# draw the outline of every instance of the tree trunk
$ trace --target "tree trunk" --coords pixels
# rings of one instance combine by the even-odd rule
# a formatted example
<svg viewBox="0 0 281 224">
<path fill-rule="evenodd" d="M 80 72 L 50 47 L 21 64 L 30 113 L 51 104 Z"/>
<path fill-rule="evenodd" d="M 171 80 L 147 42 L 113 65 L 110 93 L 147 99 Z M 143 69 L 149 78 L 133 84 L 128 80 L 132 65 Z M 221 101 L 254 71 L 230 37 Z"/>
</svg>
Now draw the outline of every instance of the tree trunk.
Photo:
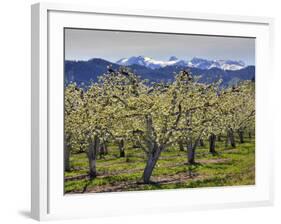
<svg viewBox="0 0 281 224">
<path fill-rule="evenodd" d="M 178 144 L 180 151 L 184 151 L 184 147 L 183 142 L 184 141 L 180 140 L 179 139 Z"/>
<path fill-rule="evenodd" d="M 244 143 L 244 130 L 240 128 L 238 131 L 239 139 L 241 144 Z"/>
<path fill-rule="evenodd" d="M 108 153 L 107 141 L 106 143 L 106 140 L 103 144 L 104 146 L 104 150 L 106 156 Z"/>
<path fill-rule="evenodd" d="M 188 135 L 187 142 L 187 164 L 195 164 L 195 150 L 200 140 L 201 136 L 199 136 L 195 141 L 193 145 L 192 128 L 189 128 L 192 127 L 192 114 L 193 113 L 190 112 L 186 113 L 186 126 L 189 127 Z"/>
<path fill-rule="evenodd" d="M 165 146 L 164 144 L 157 144 L 154 132 L 153 124 L 151 115 L 147 115 L 146 118 L 146 126 L 147 132 L 146 143 L 148 151 L 148 158 L 143 174 L 143 180 L 145 184 L 151 183 L 150 182 L 150 178 L 152 174 L 154 168 L 159 158 L 161 153 Z"/>
<path fill-rule="evenodd" d="M 250 130 L 249 129 L 248 137 L 249 135 L 249 139 L 251 139 L 252 138 L 252 134 Z"/>
<path fill-rule="evenodd" d="M 94 139 L 90 139 L 89 146 L 88 154 L 89 166 L 89 174 L 91 179 L 95 178 L 97 176 L 96 165 L 96 160 L 97 152 L 99 145 L 99 138 L 96 136 L 94 136 Z"/>
<path fill-rule="evenodd" d="M 225 141 L 225 146 L 226 148 L 229 144 L 229 139 L 228 132 L 227 130 Z"/>
<path fill-rule="evenodd" d="M 236 146 L 234 133 L 232 128 L 231 127 L 230 134 L 230 143 L 233 148 L 237 147 Z"/>
<path fill-rule="evenodd" d="M 204 146 L 204 142 L 202 138 L 200 138 L 199 143 L 199 144 L 202 148 Z"/>
<path fill-rule="evenodd" d="M 100 159 L 103 158 L 104 158 L 105 152 L 104 143 L 102 143 L 101 145 L 100 143 L 99 151 Z"/>
<path fill-rule="evenodd" d="M 213 133 L 212 132 L 209 138 L 209 152 L 213 155 L 217 154 L 216 153 L 215 148 L 216 139 L 216 135 Z"/>
<path fill-rule="evenodd" d="M 125 153 L 124 142 L 123 138 L 119 140 L 118 145 L 119 147 L 120 157 L 125 157 Z"/>
<path fill-rule="evenodd" d="M 222 141 L 222 140 L 221 136 L 222 138 L 221 134 L 222 133 L 218 134 L 217 142 L 218 141 Z"/>
<path fill-rule="evenodd" d="M 188 141 L 187 149 L 189 150 L 187 150 L 188 152 L 187 154 L 188 164 L 195 164 L 195 160 L 196 148 L 198 144 L 199 140 L 198 138 L 193 145 L 191 140 Z"/>
<path fill-rule="evenodd" d="M 235 148 L 236 146 L 235 140 L 234 133 L 232 128 L 229 128 L 227 132 L 226 145 L 227 146 L 229 142 L 231 146 L 231 147 Z"/>
<path fill-rule="evenodd" d="M 70 142 L 70 137 L 68 136 L 66 137 L 65 135 L 64 144 L 64 170 L 66 171 L 70 171 L 70 144 L 69 140 Z"/>
<path fill-rule="evenodd" d="M 195 162 L 195 152 L 194 147 L 190 146 L 188 148 L 188 164 L 194 164 Z"/>
<path fill-rule="evenodd" d="M 150 179 L 154 168 L 160 156 L 161 152 L 163 148 L 163 147 L 160 146 L 160 147 L 155 144 L 154 148 L 153 149 L 149 155 L 149 157 L 146 164 L 143 174 L 143 180 L 145 184 L 146 184 L 150 183 Z"/>
</svg>

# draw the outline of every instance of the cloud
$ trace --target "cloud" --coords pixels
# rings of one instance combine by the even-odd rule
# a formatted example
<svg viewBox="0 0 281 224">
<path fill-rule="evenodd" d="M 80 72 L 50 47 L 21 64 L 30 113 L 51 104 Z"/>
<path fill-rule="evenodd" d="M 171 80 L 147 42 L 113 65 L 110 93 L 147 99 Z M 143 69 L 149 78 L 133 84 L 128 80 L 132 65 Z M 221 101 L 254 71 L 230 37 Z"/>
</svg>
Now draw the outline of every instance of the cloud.
<svg viewBox="0 0 281 224">
<path fill-rule="evenodd" d="M 124 57 L 137 56 L 142 55 L 161 60 L 167 60 L 172 56 L 176 56 L 181 59 L 190 59 L 195 56 L 210 59 L 223 59 L 242 60 L 249 64 L 255 64 L 255 39 L 253 38 L 230 37 L 214 36 L 205 36 L 199 35 L 151 33 L 120 31 L 97 30 L 79 29 L 65 29 L 65 58 L 71 60 L 87 60 L 91 58 L 102 58 L 107 60 L 114 61 Z"/>
</svg>

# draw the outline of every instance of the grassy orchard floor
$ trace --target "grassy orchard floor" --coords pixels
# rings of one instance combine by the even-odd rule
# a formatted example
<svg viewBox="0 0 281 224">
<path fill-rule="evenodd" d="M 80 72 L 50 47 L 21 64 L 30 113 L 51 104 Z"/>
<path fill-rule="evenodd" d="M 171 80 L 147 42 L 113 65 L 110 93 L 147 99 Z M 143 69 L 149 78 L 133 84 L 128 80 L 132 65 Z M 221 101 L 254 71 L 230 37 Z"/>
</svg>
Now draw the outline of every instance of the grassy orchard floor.
<svg viewBox="0 0 281 224">
<path fill-rule="evenodd" d="M 145 166 L 145 156 L 142 149 L 126 148 L 126 158 L 119 158 L 119 152 L 116 146 L 109 146 L 109 154 L 103 158 L 97 160 L 97 167 L 98 175 L 94 180 L 89 180 L 88 175 L 88 160 L 85 153 L 76 154 L 72 155 L 70 160 L 72 168 L 70 172 L 65 172 L 65 193 L 103 192 L 131 191 L 142 190 L 172 189 L 179 188 L 211 187 L 218 186 L 251 185 L 255 184 L 255 144 L 254 139 L 245 139 L 245 144 L 238 144 L 235 149 L 229 148 L 225 148 L 224 141 L 216 143 L 218 155 L 212 156 L 208 151 L 208 145 L 205 141 L 206 147 L 199 147 L 197 150 L 196 162 L 199 164 L 188 167 L 186 164 L 186 152 L 182 152 L 177 149 L 170 148 L 163 151 L 153 172 L 152 177 L 153 184 L 141 184 L 142 173 Z"/>
</svg>

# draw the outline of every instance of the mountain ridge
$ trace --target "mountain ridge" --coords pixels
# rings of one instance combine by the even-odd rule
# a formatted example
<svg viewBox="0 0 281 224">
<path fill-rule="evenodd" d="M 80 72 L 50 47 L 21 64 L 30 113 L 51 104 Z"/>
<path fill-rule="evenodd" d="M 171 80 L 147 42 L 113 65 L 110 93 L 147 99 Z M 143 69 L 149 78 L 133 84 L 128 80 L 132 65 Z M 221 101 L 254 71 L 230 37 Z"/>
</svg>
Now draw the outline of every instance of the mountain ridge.
<svg viewBox="0 0 281 224">
<path fill-rule="evenodd" d="M 134 56 L 127 58 L 123 58 L 114 62 L 117 64 L 125 66 L 130 66 L 136 64 L 144 66 L 153 69 L 157 69 L 172 65 L 176 65 L 192 67 L 204 69 L 210 69 L 214 67 L 219 68 L 223 70 L 239 70 L 244 68 L 247 67 L 245 63 L 241 60 L 231 60 L 229 59 L 225 60 L 219 59 L 221 60 L 210 60 L 197 57 L 193 57 L 191 60 L 187 60 L 179 59 L 175 56 L 171 56 L 168 61 L 158 60 L 156 60 L 150 57 L 142 56 Z"/>
<path fill-rule="evenodd" d="M 230 84 L 234 84 L 242 80 L 255 80 L 255 66 L 246 66 L 245 68 L 237 70 L 224 70 L 219 68 L 213 67 L 209 69 L 204 69 L 196 67 L 185 66 L 180 64 L 174 64 L 162 67 L 152 69 L 143 65 L 135 64 L 131 64 L 133 65 L 126 66 L 143 79 L 147 79 L 151 82 L 170 82 L 174 80 L 174 74 L 180 71 L 185 70 L 189 70 L 193 75 L 200 76 L 199 81 L 203 83 L 209 83 L 217 80 L 222 78 L 222 85 L 226 86 Z M 87 61 L 76 61 L 66 60 L 64 68 L 65 78 L 65 82 L 66 86 L 68 83 L 75 82 L 79 85 L 88 85 L 91 81 L 96 82 L 98 81 L 98 77 L 107 72 L 109 65 L 113 70 L 117 70 L 123 65 L 116 64 L 100 58 L 94 58 Z"/>
</svg>

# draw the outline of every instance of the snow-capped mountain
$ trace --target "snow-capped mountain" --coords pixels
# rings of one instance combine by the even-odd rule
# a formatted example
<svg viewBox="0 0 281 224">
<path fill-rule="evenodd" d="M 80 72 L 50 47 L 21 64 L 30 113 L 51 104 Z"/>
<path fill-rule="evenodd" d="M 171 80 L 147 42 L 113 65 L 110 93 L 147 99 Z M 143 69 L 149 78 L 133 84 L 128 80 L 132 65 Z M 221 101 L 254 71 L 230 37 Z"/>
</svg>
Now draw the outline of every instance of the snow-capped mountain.
<svg viewBox="0 0 281 224">
<path fill-rule="evenodd" d="M 156 69 L 174 65 L 190 67 L 194 68 L 207 69 L 215 68 L 219 68 L 223 70 L 239 70 L 246 67 L 245 63 L 243 61 L 227 60 L 209 60 L 196 57 L 195 57 L 189 61 L 187 60 L 181 60 L 174 56 L 171 56 L 169 60 L 167 61 L 156 60 L 149 57 L 139 56 L 132 56 L 134 57 L 120 59 L 116 63 L 120 65 L 126 66 L 135 65 L 139 65 L 144 66 L 151 69 Z"/>
<path fill-rule="evenodd" d="M 197 68 L 204 69 L 219 68 L 223 70 L 239 70 L 246 67 L 245 63 L 243 61 L 225 60 L 208 60 L 200 58 L 194 57 L 193 59 L 188 62 L 188 66 Z"/>
<path fill-rule="evenodd" d="M 149 57 L 139 56 L 132 56 L 134 57 L 127 58 L 123 58 L 117 61 L 116 63 L 120 65 L 127 66 L 134 65 L 134 64 L 143 66 L 147 67 L 151 69 L 155 69 L 162 68 L 167 66 L 176 65 L 186 65 L 186 62 L 182 60 L 180 60 L 174 56 L 170 57 L 171 58 L 167 61 L 156 60 Z"/>
</svg>

